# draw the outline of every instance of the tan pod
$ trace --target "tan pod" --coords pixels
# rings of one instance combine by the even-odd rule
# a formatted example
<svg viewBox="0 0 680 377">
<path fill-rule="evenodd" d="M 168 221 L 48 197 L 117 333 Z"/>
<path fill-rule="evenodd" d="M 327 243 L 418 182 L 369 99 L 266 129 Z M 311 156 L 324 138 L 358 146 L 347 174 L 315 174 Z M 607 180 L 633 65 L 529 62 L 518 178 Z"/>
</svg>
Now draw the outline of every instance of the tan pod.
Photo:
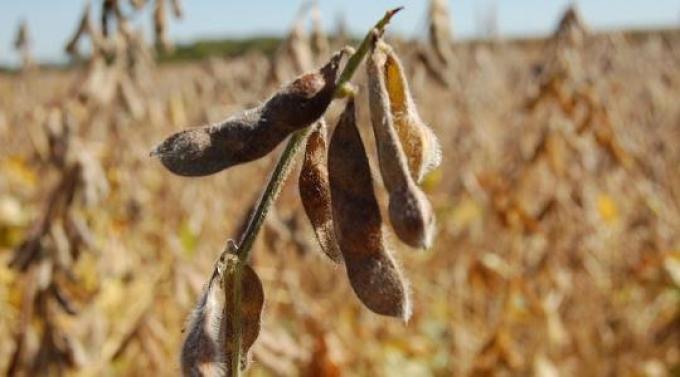
<svg viewBox="0 0 680 377">
<path fill-rule="evenodd" d="M 395 129 L 388 93 L 385 82 L 385 72 L 387 57 L 382 43 L 378 42 L 368 61 L 367 68 L 369 84 L 369 98 L 371 119 L 377 146 L 380 168 L 385 186 L 389 193 L 389 211 L 390 221 L 397 236 L 406 244 L 415 248 L 430 248 L 433 239 L 435 230 L 435 220 L 431 205 L 410 174 L 407 159 L 402 146 L 412 141 L 416 136 L 408 134 L 406 140 L 401 141 Z M 410 128 L 410 130 L 422 130 L 422 128 Z"/>
<path fill-rule="evenodd" d="M 187 324 L 187 335 L 184 342 L 181 355 L 182 372 L 184 376 L 227 376 L 231 370 L 230 366 L 232 353 L 233 323 L 230 316 L 225 314 L 228 310 L 233 294 L 233 272 L 238 259 L 232 254 L 224 252 L 216 264 L 213 275 Z M 259 335 L 261 324 L 261 315 L 264 303 L 264 294 L 261 281 L 253 269 L 248 265 L 244 265 L 241 276 L 242 288 L 241 292 L 242 350 L 241 369 L 246 369 L 248 362 L 248 352 Z"/>
</svg>

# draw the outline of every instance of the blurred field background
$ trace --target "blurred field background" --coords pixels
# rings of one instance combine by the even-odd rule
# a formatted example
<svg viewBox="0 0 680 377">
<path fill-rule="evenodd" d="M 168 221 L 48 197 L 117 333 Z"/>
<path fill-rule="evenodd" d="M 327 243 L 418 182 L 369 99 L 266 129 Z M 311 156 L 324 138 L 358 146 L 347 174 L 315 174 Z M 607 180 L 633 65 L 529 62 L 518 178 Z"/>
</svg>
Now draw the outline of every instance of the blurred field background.
<svg viewBox="0 0 680 377">
<path fill-rule="evenodd" d="M 265 284 L 266 306 L 249 376 L 680 376 L 680 33 L 677 29 L 595 32 L 573 8 L 568 8 L 550 36 L 509 40 L 494 36 L 492 24 L 487 39 L 459 41 L 432 13 L 422 23 L 433 31 L 430 39 L 388 34 L 404 62 L 421 115 L 441 139 L 444 159 L 441 167 L 426 178 L 425 188 L 438 214 L 438 235 L 432 251 L 411 251 L 392 237 L 396 256 L 410 282 L 415 314 L 407 324 L 375 315 L 361 306 L 349 286 L 343 267 L 333 266 L 322 257 L 299 201 L 294 172 L 257 242 L 252 262 Z M 183 324 L 227 239 L 236 237 L 281 148 L 263 159 L 199 180 L 174 176 L 148 155 L 153 146 L 178 129 L 215 122 L 267 98 L 281 83 L 324 61 L 332 50 L 357 40 L 325 19 L 321 23 L 313 7 L 299 12 L 285 37 L 175 45 L 162 34 L 173 27 L 172 2 L 168 1 L 161 22 L 157 4 L 149 2 L 157 37 L 144 39 L 113 9 L 107 37 L 99 17 L 89 16 L 90 43 L 66 65 L 41 67 L 32 59 L 30 24 L 14 39 L 23 66 L 0 73 L 0 371 L 10 376 L 125 376 L 178 375 Z M 360 106 L 360 126 L 369 152 L 376 153 L 366 107 Z M 365 90 L 363 70 L 354 80 Z M 120 5 L 132 14 L 134 1 Z M 99 15 L 102 1 L 90 4 Z"/>
</svg>

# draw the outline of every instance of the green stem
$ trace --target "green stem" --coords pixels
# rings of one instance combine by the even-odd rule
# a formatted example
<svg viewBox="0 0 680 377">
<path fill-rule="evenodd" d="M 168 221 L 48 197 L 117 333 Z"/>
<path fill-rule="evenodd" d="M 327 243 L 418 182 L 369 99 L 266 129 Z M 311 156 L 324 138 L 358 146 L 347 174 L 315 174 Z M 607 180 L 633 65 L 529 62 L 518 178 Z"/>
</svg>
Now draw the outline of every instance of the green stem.
<svg viewBox="0 0 680 377">
<path fill-rule="evenodd" d="M 238 377 L 241 373 L 240 365 L 242 342 L 241 315 L 240 305 L 242 298 L 241 286 L 240 282 L 242 273 L 243 265 L 247 263 L 255 240 L 269 211 L 279 194 L 285 181 L 291 170 L 295 157 L 310 133 L 313 127 L 310 126 L 293 134 L 270 176 L 267 185 L 240 241 L 236 254 L 239 260 L 236 266 L 233 277 L 234 278 L 232 304 L 232 310 L 234 330 L 233 349 L 231 364 L 231 377 Z M 404 7 L 400 7 L 387 11 L 383 18 L 367 33 L 359 47 L 346 64 L 336 84 L 335 96 L 338 96 L 344 85 L 349 82 L 368 52 L 373 39 L 372 36 L 375 29 L 381 34 L 393 16 Z"/>
</svg>

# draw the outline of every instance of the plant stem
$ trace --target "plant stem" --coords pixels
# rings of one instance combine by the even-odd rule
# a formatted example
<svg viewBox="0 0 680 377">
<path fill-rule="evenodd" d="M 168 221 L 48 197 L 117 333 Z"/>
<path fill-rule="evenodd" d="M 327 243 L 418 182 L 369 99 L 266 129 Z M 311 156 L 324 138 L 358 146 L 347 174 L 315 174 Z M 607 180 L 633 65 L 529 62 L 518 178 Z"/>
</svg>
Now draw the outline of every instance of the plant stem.
<svg viewBox="0 0 680 377">
<path fill-rule="evenodd" d="M 236 253 L 241 262 L 247 262 L 255 239 L 271 206 L 280 192 L 281 187 L 288 175 L 293 159 L 312 129 L 311 125 L 293 134 L 270 176 L 268 183 L 254 212 L 249 221 Z M 336 84 L 336 96 L 342 89 L 343 85 L 349 82 L 367 53 L 372 42 L 373 29 L 382 32 L 394 14 L 404 8 L 400 7 L 387 11 L 383 18 L 369 31 L 356 51 L 349 59 L 342 72 Z"/>
<path fill-rule="evenodd" d="M 241 314 L 240 308 L 242 299 L 241 278 L 243 265 L 247 263 L 255 240 L 271 207 L 280 193 L 283 185 L 291 170 L 295 157 L 314 126 L 310 126 L 298 131 L 292 135 L 271 174 L 266 187 L 254 212 L 250 218 L 236 252 L 239 262 L 236 266 L 233 277 L 234 278 L 232 304 L 232 310 L 234 330 L 233 348 L 231 363 L 231 377 L 239 377 L 241 372 L 240 366 L 242 341 Z M 349 82 L 368 52 L 373 39 L 372 36 L 375 29 L 381 34 L 393 16 L 404 7 L 399 7 L 386 12 L 384 16 L 366 35 L 356 52 L 350 57 L 341 74 L 336 84 L 335 96 L 339 94 L 344 84 Z"/>
<path fill-rule="evenodd" d="M 337 82 L 336 93 L 342 88 L 342 85 L 350 81 L 356 70 L 363 60 L 363 59 L 368 52 L 373 39 L 372 37 L 374 29 L 381 34 L 394 15 L 404 8 L 402 6 L 394 9 L 387 11 L 382 19 L 367 33 L 354 54 L 350 57 Z"/>
</svg>

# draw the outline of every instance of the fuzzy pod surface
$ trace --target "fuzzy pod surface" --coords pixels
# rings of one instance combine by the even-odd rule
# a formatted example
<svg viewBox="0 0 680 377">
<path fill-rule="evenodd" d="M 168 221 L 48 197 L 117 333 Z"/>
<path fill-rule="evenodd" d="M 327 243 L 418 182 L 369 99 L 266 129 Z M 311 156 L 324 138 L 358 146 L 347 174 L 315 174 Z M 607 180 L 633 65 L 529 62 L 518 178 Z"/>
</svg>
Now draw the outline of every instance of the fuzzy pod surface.
<svg viewBox="0 0 680 377">
<path fill-rule="evenodd" d="M 342 255 L 336 240 L 332 216 L 331 195 L 327 163 L 327 128 L 325 122 L 322 120 L 317 123 L 316 128 L 312 131 L 307 140 L 303 164 L 300 174 L 298 186 L 301 200 L 307 216 L 312 226 L 322 251 L 335 263 L 342 263 Z"/>
<path fill-rule="evenodd" d="M 245 371 L 249 362 L 249 351 L 258 337 L 261 329 L 261 316 L 264 305 L 264 293 L 262 283 L 259 277 L 253 269 L 249 265 L 245 264 L 241 275 L 241 287 L 242 297 L 240 305 L 241 333 L 242 338 L 241 351 L 240 369 Z M 234 319 L 230 314 L 231 310 L 227 310 L 222 318 L 221 331 L 223 338 L 225 362 L 227 366 L 227 370 L 231 370 L 231 365 L 232 355 L 235 351 L 232 341 L 234 337 Z M 228 267 L 227 273 L 222 280 L 222 286 L 227 302 L 231 302 L 234 290 L 234 280 L 233 275 L 234 273 L 235 263 L 241 263 L 234 259 L 232 265 Z"/>
<path fill-rule="evenodd" d="M 367 66 L 367 71 L 369 83 L 369 99 L 371 119 L 377 146 L 380 169 L 385 186 L 389 193 L 389 215 L 392 226 L 397 236 L 406 244 L 415 248 L 429 248 L 434 237 L 435 227 L 435 220 L 433 211 L 429 202 L 424 193 L 419 188 L 410 172 L 407 157 L 404 151 L 404 142 L 408 143 L 417 136 L 408 135 L 407 139 L 402 141 L 395 129 L 395 119 L 392 115 L 389 96 L 385 78 L 387 56 L 382 43 L 378 42 L 371 54 Z"/>
<path fill-rule="evenodd" d="M 392 47 L 379 40 L 374 55 L 376 67 L 382 74 L 389 105 L 390 114 L 407 160 L 411 175 L 416 182 L 420 182 L 428 172 L 439 166 L 441 162 L 441 146 L 434 132 L 422 120 L 418 112 L 405 76 L 403 67 Z"/>
<path fill-rule="evenodd" d="M 176 174 L 184 176 L 203 176 L 213 174 L 235 165 L 255 160 L 264 156 L 270 152 L 282 141 L 293 132 L 311 125 L 321 117 L 332 100 L 340 61 L 345 52 L 343 50 L 334 54 L 326 65 L 315 72 L 304 74 L 283 87 L 263 104 L 230 117 L 219 124 L 187 129 L 174 134 L 166 139 L 152 151 L 151 155 L 158 157 L 166 168 Z"/>
<path fill-rule="evenodd" d="M 334 226 L 338 243 L 342 252 L 351 286 L 364 305 L 376 313 L 406 319 L 410 316 L 410 305 L 404 278 L 398 269 L 386 246 L 382 226 L 382 219 L 374 192 L 369 162 L 356 123 L 354 99 L 349 99 L 331 138 L 328 161 Z"/>
<path fill-rule="evenodd" d="M 236 261 L 232 255 L 224 252 L 216 264 L 215 271 L 190 318 L 187 323 L 187 333 L 181 352 L 182 375 L 194 377 L 227 376 L 229 372 L 232 352 L 233 324 L 230 317 L 226 315 L 228 306 L 224 304 L 230 302 L 233 291 L 233 272 Z M 261 281 L 253 269 L 245 264 L 241 275 L 242 289 L 242 303 L 241 307 L 242 329 L 242 353 L 241 368 L 246 369 L 248 358 L 248 351 L 259 335 L 261 314 L 264 303 L 264 294 Z"/>
</svg>

